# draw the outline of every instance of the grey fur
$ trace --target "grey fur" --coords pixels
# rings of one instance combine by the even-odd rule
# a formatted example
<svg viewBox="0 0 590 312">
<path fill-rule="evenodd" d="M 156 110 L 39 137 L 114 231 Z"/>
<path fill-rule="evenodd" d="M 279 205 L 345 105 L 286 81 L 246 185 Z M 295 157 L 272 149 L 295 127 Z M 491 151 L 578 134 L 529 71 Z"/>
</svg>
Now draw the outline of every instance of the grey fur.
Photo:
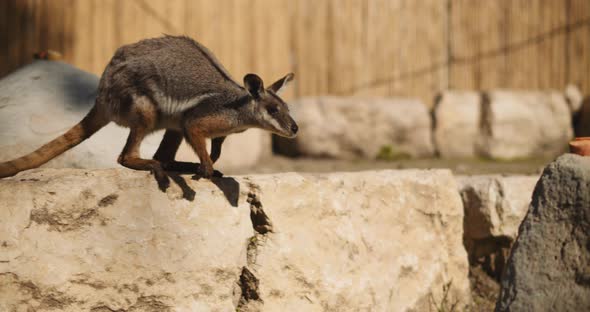
<svg viewBox="0 0 590 312">
<path fill-rule="evenodd" d="M 184 118 L 197 118 L 210 115 L 223 115 L 233 122 L 238 132 L 253 127 L 262 128 L 290 138 L 293 134 L 291 130 L 295 125 L 284 102 L 271 91 L 267 92 L 256 98 L 234 80 L 209 50 L 192 39 L 184 36 L 164 36 L 164 37 L 145 40 L 119 48 L 106 68 L 101 78 L 96 105 L 100 112 L 108 119 L 126 127 L 133 127 L 132 105 L 137 105 L 137 97 L 145 97 L 157 107 L 159 124 L 154 130 L 165 128 L 182 129 Z M 279 129 L 269 124 L 263 111 L 268 105 L 279 108 L 279 114 L 275 114 L 273 118 L 280 125 Z M 177 110 L 183 114 L 171 114 L 170 106 L 179 107 L 184 105 L 188 108 Z M 279 84 L 282 86 L 292 78 L 291 74 Z"/>
</svg>

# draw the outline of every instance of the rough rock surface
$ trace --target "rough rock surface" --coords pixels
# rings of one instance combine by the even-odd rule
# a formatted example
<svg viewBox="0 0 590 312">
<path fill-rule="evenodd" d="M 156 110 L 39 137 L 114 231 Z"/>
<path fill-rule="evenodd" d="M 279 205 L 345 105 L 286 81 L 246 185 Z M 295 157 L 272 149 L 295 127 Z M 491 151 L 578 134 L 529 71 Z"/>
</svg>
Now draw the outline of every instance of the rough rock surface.
<svg viewBox="0 0 590 312">
<path fill-rule="evenodd" d="M 532 203 L 525 219 L 520 227 L 518 239 L 515 244 L 502 281 L 502 288 L 495 311 L 590 311 L 590 158 L 567 154 L 560 157 L 546 167 L 534 191 Z"/>
<path fill-rule="evenodd" d="M 275 139 L 275 148 L 278 152 L 289 155 L 298 155 L 315 157 L 344 158 L 391 158 L 412 156 L 417 157 L 433 156 L 434 150 L 431 137 L 431 120 L 426 106 L 418 100 L 404 99 L 339 97 L 315 97 L 301 99 L 290 104 L 291 110 L 299 125 L 300 132 L 295 140 L 287 140 L 279 138 Z"/>
<path fill-rule="evenodd" d="M 495 159 L 509 159 L 559 155 L 567 149 L 567 143 L 573 136 L 571 112 L 563 94 L 555 91 L 540 92 L 510 91 L 498 90 L 485 93 L 482 107 L 483 117 L 481 126 L 482 134 L 478 147 L 478 154 Z"/>
<path fill-rule="evenodd" d="M 37 61 L 28 65 L 0 80 L 0 162 L 21 156 L 32 151 L 63 133 L 82 119 L 94 104 L 94 100 L 99 79 L 95 75 L 85 72 L 65 63 L 48 61 Z M 84 142 L 46 164 L 45 167 L 54 168 L 72 167 L 77 168 L 107 168 L 118 167 L 116 160 L 124 145 L 129 131 L 111 123 Z M 271 153 L 270 134 L 261 130 L 253 129 L 241 134 L 229 136 L 223 146 L 222 156 L 216 165 L 217 169 L 232 168 L 252 165 Z M 156 150 L 163 135 L 163 130 L 145 138 L 142 147 L 142 157 L 150 158 Z M 178 153 L 178 160 L 198 161 L 197 157 L 187 144 L 183 143 Z"/>
<path fill-rule="evenodd" d="M 0 181 L 0 310 L 73 311 L 328 311 L 427 311 L 432 303 L 442 301 L 443 284 L 451 282 L 449 302 L 467 303 L 470 297 L 467 277 L 468 267 L 462 240 L 463 210 L 454 179 L 448 170 L 411 170 L 309 175 L 291 174 L 217 178 L 212 181 L 193 181 L 181 175 L 166 193 L 160 192 L 153 178 L 147 173 L 121 169 L 96 170 L 64 169 L 38 169 Z"/>
<path fill-rule="evenodd" d="M 505 236 L 515 239 L 517 235 L 518 229 L 528 210 L 534 188 L 539 178 L 538 176 L 511 176 L 489 175 L 480 175 L 478 176 L 459 176 L 457 179 L 465 210 L 465 223 L 464 234 L 466 238 L 476 240 L 491 237 Z"/>
<path fill-rule="evenodd" d="M 518 228 L 525 216 L 529 206 L 534 188 L 539 176 L 515 176 L 484 175 L 480 176 L 457 176 L 460 194 L 462 198 L 465 211 L 464 226 L 464 244 L 469 257 L 470 265 L 475 266 L 481 265 L 488 275 L 499 281 L 509 254 L 512 245 L 516 239 Z"/>
<path fill-rule="evenodd" d="M 434 137 L 437 153 L 444 158 L 466 158 L 476 156 L 476 144 L 480 134 L 481 94 L 473 91 L 444 91 L 439 97 L 433 111 L 434 121 Z"/>
</svg>

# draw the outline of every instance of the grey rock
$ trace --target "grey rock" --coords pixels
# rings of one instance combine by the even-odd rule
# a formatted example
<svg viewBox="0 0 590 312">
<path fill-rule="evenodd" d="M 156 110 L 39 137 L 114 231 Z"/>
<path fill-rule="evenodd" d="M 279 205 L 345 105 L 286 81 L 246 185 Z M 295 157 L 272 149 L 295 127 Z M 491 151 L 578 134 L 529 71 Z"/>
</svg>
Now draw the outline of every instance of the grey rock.
<svg viewBox="0 0 590 312">
<path fill-rule="evenodd" d="M 590 158 L 571 154 L 565 154 L 547 166 L 535 188 L 531 205 L 525 219 L 519 229 L 519 234 L 502 279 L 501 292 L 496 307 L 496 311 L 590 311 Z"/>
</svg>

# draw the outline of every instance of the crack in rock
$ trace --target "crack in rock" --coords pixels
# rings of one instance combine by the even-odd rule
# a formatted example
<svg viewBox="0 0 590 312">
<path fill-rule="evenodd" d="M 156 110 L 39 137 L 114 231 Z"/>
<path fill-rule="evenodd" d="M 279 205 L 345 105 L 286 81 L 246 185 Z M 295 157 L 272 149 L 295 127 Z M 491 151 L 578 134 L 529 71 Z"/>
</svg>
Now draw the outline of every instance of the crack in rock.
<svg viewBox="0 0 590 312">
<path fill-rule="evenodd" d="M 260 295 L 259 287 L 260 281 L 255 275 L 256 271 L 255 267 L 256 265 L 259 247 L 264 245 L 268 234 L 273 232 L 273 227 L 269 217 L 266 214 L 263 208 L 263 205 L 258 194 L 260 190 L 259 186 L 248 180 L 247 185 L 250 190 L 247 195 L 247 201 L 250 205 L 250 217 L 254 231 L 254 235 L 248 239 L 247 251 L 247 264 L 242 269 L 238 282 L 241 291 L 241 295 L 236 308 L 237 311 L 257 311 L 261 309 L 260 305 L 263 301 Z"/>
<path fill-rule="evenodd" d="M 264 211 L 262 204 L 257 194 L 253 192 L 248 192 L 248 203 L 250 203 L 250 211 L 251 209 L 250 217 L 255 231 L 261 234 L 265 234 L 273 231 L 273 228 L 269 218 Z"/>
<path fill-rule="evenodd" d="M 247 267 L 243 267 L 240 277 L 240 285 L 242 292 L 242 297 L 245 301 L 256 300 L 261 300 L 259 293 L 259 280 Z"/>
</svg>

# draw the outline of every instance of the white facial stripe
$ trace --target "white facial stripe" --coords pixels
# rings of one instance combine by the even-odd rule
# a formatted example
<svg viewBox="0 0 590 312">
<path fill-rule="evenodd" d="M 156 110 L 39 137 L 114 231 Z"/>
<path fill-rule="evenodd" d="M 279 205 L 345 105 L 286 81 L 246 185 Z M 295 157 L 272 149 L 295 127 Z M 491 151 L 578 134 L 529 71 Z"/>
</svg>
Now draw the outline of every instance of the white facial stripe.
<svg viewBox="0 0 590 312">
<path fill-rule="evenodd" d="M 206 99 L 216 95 L 216 93 L 206 93 L 190 99 L 181 101 L 175 100 L 168 96 L 163 97 L 159 97 L 159 105 L 161 110 L 166 114 L 173 115 L 181 113 L 188 109 L 198 105 Z"/>
<path fill-rule="evenodd" d="M 265 121 L 275 128 L 275 130 L 280 131 L 282 129 L 280 125 L 275 118 L 274 118 L 269 114 L 265 111 L 263 111 L 262 116 Z"/>
</svg>

